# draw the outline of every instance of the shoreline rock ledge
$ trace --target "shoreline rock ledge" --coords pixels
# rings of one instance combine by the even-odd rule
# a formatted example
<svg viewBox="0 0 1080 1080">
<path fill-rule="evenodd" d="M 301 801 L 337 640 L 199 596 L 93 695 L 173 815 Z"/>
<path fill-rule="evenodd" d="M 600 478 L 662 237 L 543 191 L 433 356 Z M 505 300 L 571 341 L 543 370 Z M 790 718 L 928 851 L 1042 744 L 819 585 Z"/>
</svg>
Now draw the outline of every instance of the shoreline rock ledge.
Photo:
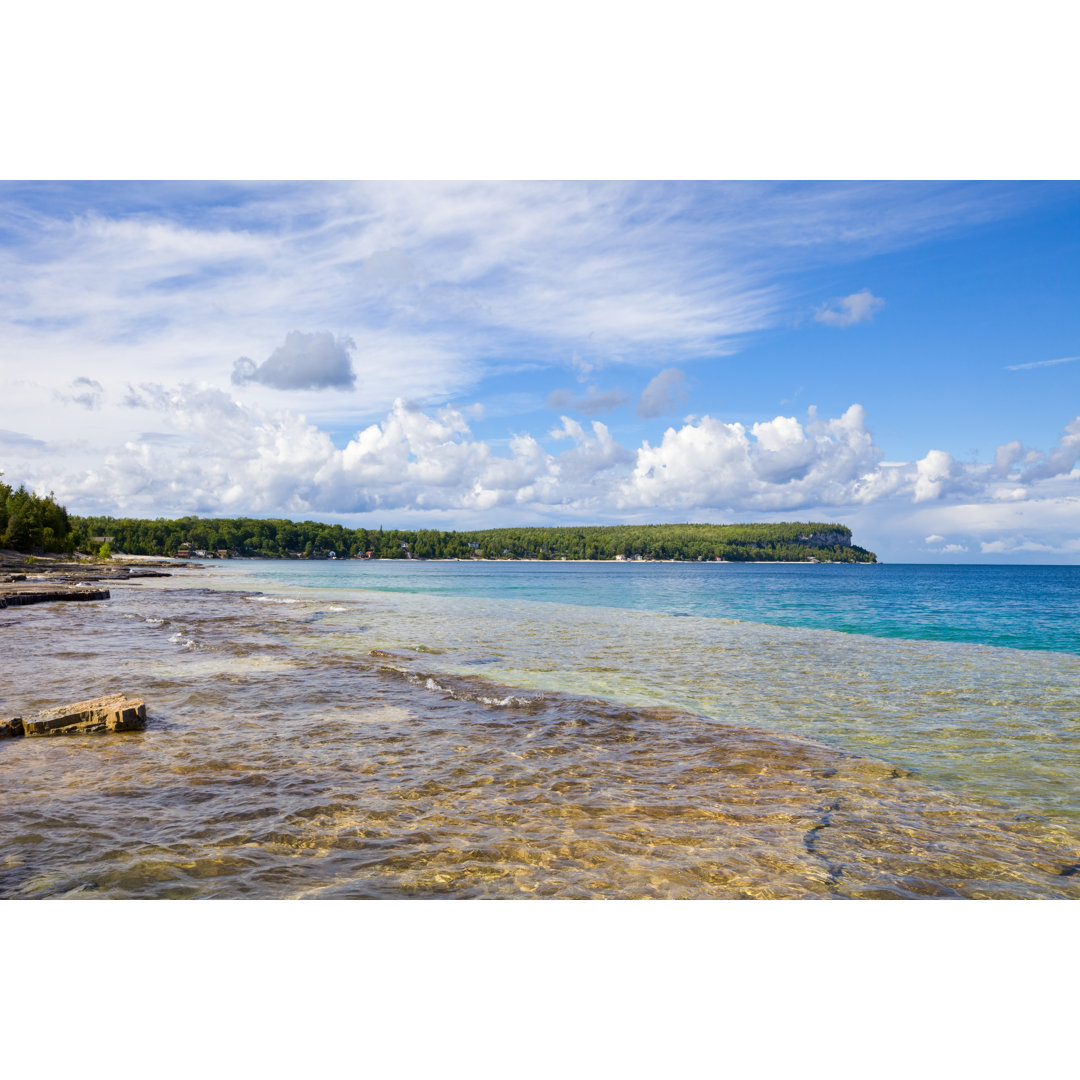
<svg viewBox="0 0 1080 1080">
<path fill-rule="evenodd" d="M 56 601 L 84 601 L 110 599 L 110 592 L 107 588 L 95 587 L 89 583 L 66 585 L 52 583 L 30 582 L 24 580 L 15 584 L 5 584 L 0 587 L 0 608 L 4 608 Z"/>
<path fill-rule="evenodd" d="M 64 735 L 141 730 L 146 726 L 146 708 L 144 700 L 128 698 L 125 694 L 119 693 L 28 714 L 20 717 L 0 718 L 0 737 Z"/>
</svg>

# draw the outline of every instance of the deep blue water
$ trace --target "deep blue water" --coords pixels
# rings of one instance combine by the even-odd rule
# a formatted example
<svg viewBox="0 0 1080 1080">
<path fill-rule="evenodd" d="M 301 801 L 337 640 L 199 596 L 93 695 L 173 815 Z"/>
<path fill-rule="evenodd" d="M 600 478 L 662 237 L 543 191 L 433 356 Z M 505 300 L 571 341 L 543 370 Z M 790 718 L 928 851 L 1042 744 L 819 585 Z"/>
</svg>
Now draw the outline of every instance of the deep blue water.
<svg viewBox="0 0 1080 1080">
<path fill-rule="evenodd" d="M 741 620 L 790 627 L 817 628 L 889 638 L 965 642 L 1023 649 L 1042 649 L 1080 654 L 1080 566 L 1030 566 L 677 563 L 493 562 L 389 561 L 243 562 L 243 572 L 285 585 L 554 602 Z"/>
</svg>

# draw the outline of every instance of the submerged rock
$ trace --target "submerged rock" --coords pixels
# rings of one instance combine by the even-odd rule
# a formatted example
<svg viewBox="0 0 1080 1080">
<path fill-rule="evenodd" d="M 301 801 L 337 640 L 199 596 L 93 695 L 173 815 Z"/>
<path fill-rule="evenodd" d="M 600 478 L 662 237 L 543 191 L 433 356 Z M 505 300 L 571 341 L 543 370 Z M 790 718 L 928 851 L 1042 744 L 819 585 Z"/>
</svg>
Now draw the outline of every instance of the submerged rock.
<svg viewBox="0 0 1080 1080">
<path fill-rule="evenodd" d="M 79 734 L 103 732 L 119 732 L 143 729 L 146 724 L 146 705 L 141 699 L 131 699 L 121 693 L 28 714 L 20 719 L 25 736 Z"/>
</svg>

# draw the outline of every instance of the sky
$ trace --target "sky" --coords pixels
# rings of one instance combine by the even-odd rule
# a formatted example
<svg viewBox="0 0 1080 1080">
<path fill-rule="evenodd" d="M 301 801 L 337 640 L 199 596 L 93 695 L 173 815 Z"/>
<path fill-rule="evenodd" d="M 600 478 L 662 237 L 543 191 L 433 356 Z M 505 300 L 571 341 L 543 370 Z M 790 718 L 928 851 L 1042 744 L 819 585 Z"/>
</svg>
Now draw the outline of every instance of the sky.
<svg viewBox="0 0 1080 1080">
<path fill-rule="evenodd" d="M 279 182 L 2 182 L 0 186 L 0 465 L 5 481 L 55 495 L 72 513 L 146 517 L 255 515 L 392 527 L 476 528 L 541 523 L 840 521 L 885 562 L 1080 562 L 1080 184 L 1069 182 Z"/>
</svg>

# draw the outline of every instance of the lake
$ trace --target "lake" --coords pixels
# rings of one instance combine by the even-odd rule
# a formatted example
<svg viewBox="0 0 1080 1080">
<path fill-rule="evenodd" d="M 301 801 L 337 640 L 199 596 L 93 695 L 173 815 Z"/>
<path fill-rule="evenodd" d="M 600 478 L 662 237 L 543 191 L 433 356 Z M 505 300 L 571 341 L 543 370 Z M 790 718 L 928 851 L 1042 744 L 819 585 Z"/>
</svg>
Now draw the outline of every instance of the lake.
<svg viewBox="0 0 1080 1080">
<path fill-rule="evenodd" d="M 1080 630 L 1080 567 L 235 560 L 153 583 L 117 585 L 110 601 L 0 611 L 6 674 L 0 710 L 25 711 L 116 689 L 146 697 L 148 730 L 126 736 L 12 740 L 0 745 L 0 896 L 551 897 L 1080 897 Z"/>
</svg>

